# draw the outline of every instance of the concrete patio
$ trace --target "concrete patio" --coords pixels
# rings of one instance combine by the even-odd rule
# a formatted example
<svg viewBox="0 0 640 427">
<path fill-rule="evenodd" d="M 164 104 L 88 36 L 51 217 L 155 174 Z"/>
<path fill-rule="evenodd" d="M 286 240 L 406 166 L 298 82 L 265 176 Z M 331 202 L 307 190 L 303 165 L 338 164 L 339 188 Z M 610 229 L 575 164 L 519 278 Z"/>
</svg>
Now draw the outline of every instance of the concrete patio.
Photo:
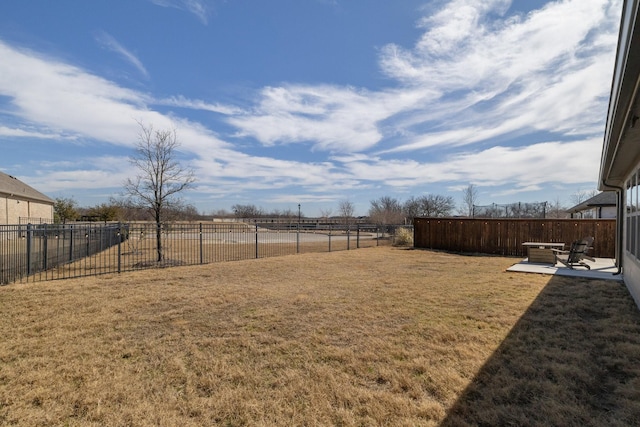
<svg viewBox="0 0 640 427">
<path fill-rule="evenodd" d="M 514 272 L 531 273 L 588 278 L 604 280 L 612 280 L 623 281 L 622 275 L 613 275 L 618 271 L 612 258 L 595 258 L 595 261 L 584 261 L 590 266 L 590 270 L 579 266 L 571 269 L 559 262 L 555 265 L 538 263 L 529 263 L 527 257 L 524 260 L 508 268 L 507 271 Z"/>
</svg>

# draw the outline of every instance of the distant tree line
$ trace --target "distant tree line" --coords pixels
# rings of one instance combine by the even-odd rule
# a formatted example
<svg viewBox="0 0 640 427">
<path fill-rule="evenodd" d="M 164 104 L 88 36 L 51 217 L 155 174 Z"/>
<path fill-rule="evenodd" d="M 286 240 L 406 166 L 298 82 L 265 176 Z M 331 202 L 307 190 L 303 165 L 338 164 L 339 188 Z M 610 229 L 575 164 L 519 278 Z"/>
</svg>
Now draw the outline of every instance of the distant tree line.
<svg viewBox="0 0 640 427">
<path fill-rule="evenodd" d="M 268 211 L 262 208 L 252 204 L 234 204 L 231 209 L 233 213 L 232 216 L 238 218 L 263 218 L 267 217 L 274 218 L 297 218 L 299 215 L 304 218 L 304 215 L 300 212 L 289 209 L 279 210 L 281 209 L 275 209 Z"/>
<path fill-rule="evenodd" d="M 431 194 L 417 197 L 412 196 L 404 202 L 390 196 L 384 196 L 377 199 L 371 200 L 368 214 L 371 222 L 382 225 L 412 223 L 414 218 L 419 217 L 444 217 L 451 216 L 456 206 L 453 197 L 449 196 L 435 195 Z"/>
<path fill-rule="evenodd" d="M 54 204 L 54 223 L 65 223 L 75 221 L 97 222 L 128 221 L 147 221 L 154 220 L 154 215 L 148 208 L 136 204 L 129 200 L 112 198 L 107 202 L 88 207 L 84 207 L 78 206 L 77 202 L 71 198 L 57 198 Z M 196 207 L 190 204 L 179 204 L 167 208 L 164 212 L 164 221 L 189 220 L 197 220 L 204 219 L 205 216 L 199 213 Z"/>
</svg>

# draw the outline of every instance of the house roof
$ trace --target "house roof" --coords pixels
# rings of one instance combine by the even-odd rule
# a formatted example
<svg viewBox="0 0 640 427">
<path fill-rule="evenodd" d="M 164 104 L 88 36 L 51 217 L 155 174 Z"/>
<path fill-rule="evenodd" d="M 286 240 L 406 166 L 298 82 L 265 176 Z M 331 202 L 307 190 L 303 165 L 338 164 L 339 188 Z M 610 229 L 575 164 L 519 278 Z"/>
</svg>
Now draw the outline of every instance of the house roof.
<svg viewBox="0 0 640 427">
<path fill-rule="evenodd" d="M 25 200 L 31 200 L 54 205 L 54 200 L 12 176 L 4 173 L 0 171 L 0 195 Z"/>
<path fill-rule="evenodd" d="M 640 143 L 640 123 L 636 123 L 640 117 L 640 100 L 637 96 L 640 82 L 640 52 L 640 26 L 638 20 L 639 0 L 625 0 L 623 6 L 614 73 L 612 83 L 600 169 L 600 190 L 615 189 L 619 190 L 624 187 L 626 177 L 640 159 L 640 151 L 637 147 Z"/>
<path fill-rule="evenodd" d="M 606 191 L 600 193 L 593 197 L 587 200 L 568 209 L 567 212 L 572 213 L 580 212 L 586 210 L 597 207 L 612 206 L 617 206 L 617 197 L 615 192 L 611 191 Z"/>
</svg>

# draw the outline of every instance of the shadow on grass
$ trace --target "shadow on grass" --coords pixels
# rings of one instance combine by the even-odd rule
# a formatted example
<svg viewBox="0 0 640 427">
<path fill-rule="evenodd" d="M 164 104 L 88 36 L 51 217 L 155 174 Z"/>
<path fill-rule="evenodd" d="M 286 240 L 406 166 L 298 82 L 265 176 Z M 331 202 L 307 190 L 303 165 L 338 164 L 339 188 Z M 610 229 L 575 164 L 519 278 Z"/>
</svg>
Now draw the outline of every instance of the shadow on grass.
<svg viewBox="0 0 640 427">
<path fill-rule="evenodd" d="M 524 314 L 447 414 L 441 426 L 556 425 L 595 425 L 599 426 L 636 425 L 640 422 L 640 312 L 622 283 L 609 281 L 554 277 Z"/>
</svg>

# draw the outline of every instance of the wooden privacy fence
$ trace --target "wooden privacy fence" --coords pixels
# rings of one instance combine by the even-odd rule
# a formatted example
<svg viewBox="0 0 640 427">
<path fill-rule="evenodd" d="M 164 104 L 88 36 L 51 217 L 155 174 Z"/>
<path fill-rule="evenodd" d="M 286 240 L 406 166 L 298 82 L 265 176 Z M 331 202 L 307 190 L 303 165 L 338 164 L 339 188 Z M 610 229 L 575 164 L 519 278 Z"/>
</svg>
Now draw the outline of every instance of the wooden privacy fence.
<svg viewBox="0 0 640 427">
<path fill-rule="evenodd" d="M 449 218 L 414 218 L 414 247 L 419 248 L 435 249 L 468 253 L 480 253 L 510 256 L 526 256 L 526 251 L 521 243 L 528 242 L 564 242 L 567 250 L 572 241 L 587 236 L 593 236 L 595 240 L 592 255 L 596 257 L 615 258 L 616 219 L 499 219 Z"/>
</svg>

